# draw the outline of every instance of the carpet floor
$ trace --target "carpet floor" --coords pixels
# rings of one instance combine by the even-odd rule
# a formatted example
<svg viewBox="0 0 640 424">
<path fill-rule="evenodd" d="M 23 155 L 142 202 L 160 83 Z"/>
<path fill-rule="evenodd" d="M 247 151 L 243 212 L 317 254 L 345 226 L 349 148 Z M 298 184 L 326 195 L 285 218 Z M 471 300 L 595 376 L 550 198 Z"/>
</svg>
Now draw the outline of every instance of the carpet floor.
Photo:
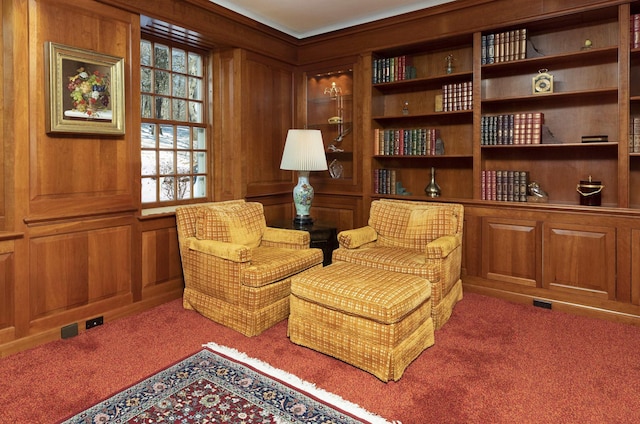
<svg viewBox="0 0 640 424">
<path fill-rule="evenodd" d="M 283 321 L 257 337 L 248 338 L 204 318 L 195 312 L 183 309 L 179 299 L 130 317 L 107 323 L 73 338 L 54 342 L 0 359 L 0 423 L 53 423 L 85 408 L 200 350 L 202 345 L 210 341 L 233 348 L 301 378 L 387 419 L 400 421 L 404 424 L 445 423 L 640 423 L 640 327 L 572 315 L 508 302 L 467 292 L 449 322 L 436 333 L 436 343 L 411 364 L 398 382 L 383 383 L 374 376 L 327 356 L 293 344 L 286 338 L 287 322 Z"/>
</svg>

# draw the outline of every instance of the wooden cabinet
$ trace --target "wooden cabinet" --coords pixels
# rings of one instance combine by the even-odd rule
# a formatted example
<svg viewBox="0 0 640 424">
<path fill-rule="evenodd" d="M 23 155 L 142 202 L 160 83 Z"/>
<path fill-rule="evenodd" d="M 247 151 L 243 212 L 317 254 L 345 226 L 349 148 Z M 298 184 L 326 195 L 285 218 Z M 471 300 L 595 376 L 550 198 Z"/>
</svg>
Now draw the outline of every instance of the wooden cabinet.
<svg viewBox="0 0 640 424">
<path fill-rule="evenodd" d="M 541 253 L 540 222 L 533 220 L 522 220 L 493 217 L 484 217 L 482 233 L 482 277 L 489 279 L 529 287 L 541 287 L 542 283 L 541 276 Z"/>
<path fill-rule="evenodd" d="M 414 44 L 376 50 L 363 57 L 370 88 L 366 95 L 363 150 L 372 176 L 365 182 L 364 201 L 385 197 L 430 201 L 423 191 L 429 181 L 431 167 L 436 168 L 436 180 L 442 191 L 439 200 L 465 204 L 464 286 L 470 290 L 526 302 L 541 298 L 562 309 L 623 319 L 640 317 L 639 243 L 640 175 L 640 147 L 640 2 L 582 7 L 473 29 Z M 489 197 L 487 175 L 519 171 L 527 176 L 522 199 Z M 401 131 L 415 128 L 435 128 L 444 143 L 444 153 L 405 150 Z M 581 182 L 590 178 L 601 183 L 601 205 L 587 205 L 578 189 Z M 544 118 L 532 136 L 509 120 L 537 114 Z M 454 103 L 459 101 L 455 88 L 471 87 L 468 95 L 462 94 L 462 107 L 441 108 L 441 96 L 446 104 L 449 87 L 454 87 Z M 548 202 L 532 202 L 526 186 L 534 180 L 548 195 Z M 376 169 L 392 170 L 381 191 Z M 602 140 L 583 142 L 583 136 L 607 136 Z M 410 195 L 393 191 L 398 180 Z M 552 87 L 545 85 L 538 76 L 552 76 Z M 494 39 L 492 55 L 489 61 L 488 39 Z M 449 70 L 447 59 L 454 59 Z M 639 135 L 634 136 L 634 121 Z"/>
<path fill-rule="evenodd" d="M 543 245 L 544 249 L 544 261 L 545 265 L 543 283 L 545 289 L 567 293 L 571 293 L 578 296 L 588 296 L 611 300 L 616 300 L 616 258 L 615 254 L 616 238 L 616 228 L 603 226 L 579 224 L 559 224 L 551 222 L 545 224 Z"/>
<path fill-rule="evenodd" d="M 468 262 L 463 279 L 465 290 L 491 295 L 530 304 L 535 300 L 544 300 L 557 309 L 636 323 L 640 323 L 640 267 L 640 224 L 636 212 L 630 209 L 603 208 L 580 211 L 549 205 L 510 205 L 506 201 L 496 205 L 491 202 L 471 201 L 465 203 L 465 242 L 463 246 Z M 481 257 L 479 265 L 472 262 L 475 255 Z"/>
</svg>

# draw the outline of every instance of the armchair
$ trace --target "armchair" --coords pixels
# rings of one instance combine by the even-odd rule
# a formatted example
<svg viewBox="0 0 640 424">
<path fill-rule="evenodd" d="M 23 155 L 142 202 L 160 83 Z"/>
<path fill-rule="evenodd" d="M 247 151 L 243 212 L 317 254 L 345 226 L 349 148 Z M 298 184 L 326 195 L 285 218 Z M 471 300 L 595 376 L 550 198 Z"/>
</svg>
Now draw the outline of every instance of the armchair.
<svg viewBox="0 0 640 424">
<path fill-rule="evenodd" d="M 462 257 L 463 205 L 457 204 L 381 199 L 372 202 L 367 226 L 351 230 L 343 231 L 338 234 L 339 248 L 333 252 L 333 262 L 348 262 L 370 267 L 420 276 L 429 280 L 432 285 L 431 301 L 434 324 L 436 330 L 447 322 L 456 303 L 462 299 L 461 263 Z"/>
<path fill-rule="evenodd" d="M 178 236 L 185 286 L 182 305 L 187 309 L 192 309 L 212 320 L 234 329 L 247 336 L 254 336 L 288 317 L 289 309 L 290 280 L 292 276 L 309 269 L 322 266 L 323 256 L 321 249 L 309 249 L 310 237 L 308 232 L 267 227 L 262 204 L 240 200 L 208 203 L 177 207 L 176 214 Z"/>
</svg>

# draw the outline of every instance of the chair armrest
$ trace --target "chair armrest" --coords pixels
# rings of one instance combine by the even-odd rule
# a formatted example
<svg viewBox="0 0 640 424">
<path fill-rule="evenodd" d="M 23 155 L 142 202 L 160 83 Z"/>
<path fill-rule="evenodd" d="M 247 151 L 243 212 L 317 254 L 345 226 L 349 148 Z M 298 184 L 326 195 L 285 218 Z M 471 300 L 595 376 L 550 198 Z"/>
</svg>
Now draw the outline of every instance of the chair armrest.
<svg viewBox="0 0 640 424">
<path fill-rule="evenodd" d="M 338 235 L 339 246 L 343 248 L 354 249 L 369 243 L 375 242 L 377 239 L 377 233 L 371 226 L 365 226 L 356 229 L 341 231 Z"/>
<path fill-rule="evenodd" d="M 462 238 L 460 234 L 455 235 L 444 236 L 437 239 L 427 244 L 426 249 L 426 255 L 427 259 L 440 259 L 445 258 L 458 247 L 462 245 Z"/>
<path fill-rule="evenodd" d="M 191 250 L 204 254 L 239 263 L 244 262 L 250 262 L 252 257 L 251 253 L 251 249 L 243 245 L 225 242 L 210 240 L 200 240 L 194 237 L 191 237 L 186 240 L 186 247 Z"/>
<path fill-rule="evenodd" d="M 267 227 L 264 232 L 261 245 L 271 247 L 280 247 L 298 249 L 310 248 L 310 236 L 309 232 L 301 230 L 277 228 L 273 227 Z"/>
</svg>

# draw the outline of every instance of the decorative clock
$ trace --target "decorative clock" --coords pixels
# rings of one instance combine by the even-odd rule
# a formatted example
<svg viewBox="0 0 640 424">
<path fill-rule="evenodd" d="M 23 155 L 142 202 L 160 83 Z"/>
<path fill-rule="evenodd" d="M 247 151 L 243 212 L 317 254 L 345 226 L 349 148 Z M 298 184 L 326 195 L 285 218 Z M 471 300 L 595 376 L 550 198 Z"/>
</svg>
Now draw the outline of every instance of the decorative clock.
<svg viewBox="0 0 640 424">
<path fill-rule="evenodd" d="M 541 69 L 532 79 L 532 94 L 553 93 L 553 75 L 549 74 L 547 69 Z"/>
</svg>

